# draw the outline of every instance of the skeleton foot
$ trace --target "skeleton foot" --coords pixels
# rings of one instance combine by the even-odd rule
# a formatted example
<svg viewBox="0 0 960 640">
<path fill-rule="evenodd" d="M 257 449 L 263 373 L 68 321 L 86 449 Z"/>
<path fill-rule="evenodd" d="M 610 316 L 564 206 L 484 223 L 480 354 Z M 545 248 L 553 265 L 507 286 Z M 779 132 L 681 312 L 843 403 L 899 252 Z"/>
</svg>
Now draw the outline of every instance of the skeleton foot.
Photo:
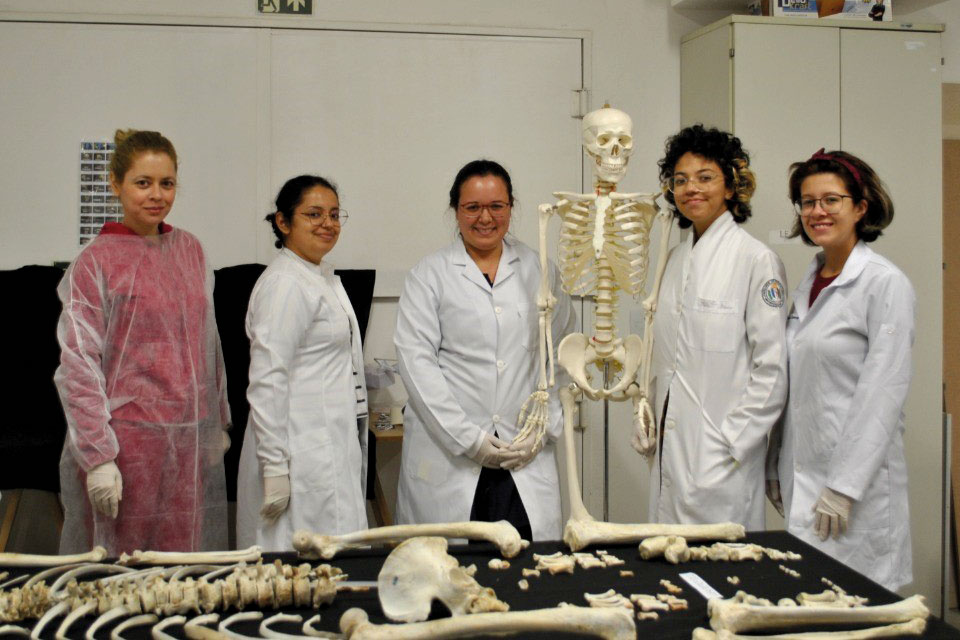
<svg viewBox="0 0 960 640">
<path fill-rule="evenodd" d="M 496 545 L 504 557 L 513 558 L 530 543 L 522 540 L 516 528 L 507 521 L 489 522 L 466 521 L 468 522 L 419 524 L 413 525 L 397 525 L 364 530 L 340 536 L 317 535 L 304 531 L 299 531 L 294 534 L 293 545 L 301 557 L 309 559 L 331 559 L 342 550 L 363 548 L 371 545 L 396 543 L 418 536 L 437 536 L 447 538 L 462 538 L 488 541 Z"/>
<path fill-rule="evenodd" d="M 442 640 L 492 634 L 505 635 L 513 633 L 538 632 L 561 632 L 586 634 L 610 640 L 635 640 L 636 630 L 632 612 L 622 608 L 596 608 L 569 606 L 562 606 L 557 608 L 505 613 L 486 613 L 398 625 L 377 625 L 370 623 L 365 612 L 356 608 L 350 609 L 341 617 L 340 626 L 348 640 Z"/>
<path fill-rule="evenodd" d="M 483 587 L 460 566 L 457 559 L 447 553 L 447 540 L 437 537 L 418 537 L 402 542 L 388 555 L 378 576 L 378 595 L 382 610 L 389 619 L 404 622 L 415 622 L 427 619 L 434 599 L 440 600 L 450 611 L 453 616 L 495 611 L 507 611 L 509 606 L 498 599 L 492 589 Z"/>
</svg>

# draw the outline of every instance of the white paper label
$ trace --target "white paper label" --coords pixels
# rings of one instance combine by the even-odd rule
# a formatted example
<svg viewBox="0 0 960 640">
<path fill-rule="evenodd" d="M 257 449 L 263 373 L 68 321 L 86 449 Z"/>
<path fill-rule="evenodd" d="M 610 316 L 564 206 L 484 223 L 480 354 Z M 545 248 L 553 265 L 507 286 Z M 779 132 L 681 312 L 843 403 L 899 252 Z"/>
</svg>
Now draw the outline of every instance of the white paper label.
<svg viewBox="0 0 960 640">
<path fill-rule="evenodd" d="M 698 592 L 702 596 L 708 600 L 714 598 L 723 598 L 722 594 L 718 592 L 696 573 L 689 572 L 679 574 L 679 577 Z"/>
</svg>

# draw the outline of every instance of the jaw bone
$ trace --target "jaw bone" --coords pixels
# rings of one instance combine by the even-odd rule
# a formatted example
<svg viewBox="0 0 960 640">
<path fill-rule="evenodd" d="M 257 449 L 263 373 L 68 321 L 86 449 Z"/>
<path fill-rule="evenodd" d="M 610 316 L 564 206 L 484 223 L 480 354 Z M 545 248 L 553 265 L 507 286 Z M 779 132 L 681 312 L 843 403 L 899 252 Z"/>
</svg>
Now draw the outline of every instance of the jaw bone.
<svg viewBox="0 0 960 640">
<path fill-rule="evenodd" d="M 436 523 L 388 526 L 364 530 L 344 535 L 336 536 L 313 534 L 306 531 L 297 531 L 293 538 L 293 546 L 303 559 L 330 559 L 343 550 L 364 548 L 371 545 L 396 543 L 418 536 L 437 536 L 447 538 L 465 538 L 471 540 L 486 540 L 497 546 L 504 557 L 513 558 L 530 543 L 521 539 L 518 531 L 508 521 L 489 522 L 468 521 L 453 523 Z"/>
<path fill-rule="evenodd" d="M 417 537 L 402 542 L 387 557 L 378 576 L 378 597 L 384 614 L 391 620 L 406 622 L 415 622 L 428 619 L 434 598 L 440 600 L 450 611 L 453 616 L 495 611 L 508 611 L 509 605 L 497 599 L 493 589 L 483 587 L 459 565 L 457 559 L 447 553 L 447 540 L 439 537 Z"/>
<path fill-rule="evenodd" d="M 363 610 L 356 608 L 349 609 L 340 619 L 340 627 L 347 640 L 441 640 L 485 635 L 538 632 L 542 633 L 557 632 L 575 633 L 595 636 L 609 640 L 635 640 L 636 630 L 632 612 L 622 608 L 594 608 L 569 606 L 528 611 L 488 613 L 397 625 L 376 625 L 369 622 L 367 615 Z"/>
</svg>

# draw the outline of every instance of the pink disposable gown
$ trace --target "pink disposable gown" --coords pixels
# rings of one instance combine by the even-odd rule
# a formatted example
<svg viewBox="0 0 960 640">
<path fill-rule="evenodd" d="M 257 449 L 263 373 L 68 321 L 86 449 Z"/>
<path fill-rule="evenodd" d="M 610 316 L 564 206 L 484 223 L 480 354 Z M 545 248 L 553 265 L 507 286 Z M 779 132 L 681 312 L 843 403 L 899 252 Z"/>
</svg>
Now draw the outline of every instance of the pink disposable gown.
<svg viewBox="0 0 960 640">
<path fill-rule="evenodd" d="M 68 432 L 61 460 L 61 488 L 65 514 L 60 551 L 67 554 L 102 545 L 113 555 L 138 549 L 195 551 L 227 547 L 226 498 L 221 431 L 230 421 L 222 356 L 212 303 L 213 277 L 200 242 L 189 233 L 162 224 L 160 235 L 141 237 L 119 223 L 106 223 L 97 238 L 86 247 L 68 269 L 57 291 L 64 306 L 57 330 L 62 352 L 55 380 L 66 415 Z M 116 520 L 93 511 L 86 494 L 86 472 L 113 459 L 122 474 L 123 490 Z"/>
</svg>

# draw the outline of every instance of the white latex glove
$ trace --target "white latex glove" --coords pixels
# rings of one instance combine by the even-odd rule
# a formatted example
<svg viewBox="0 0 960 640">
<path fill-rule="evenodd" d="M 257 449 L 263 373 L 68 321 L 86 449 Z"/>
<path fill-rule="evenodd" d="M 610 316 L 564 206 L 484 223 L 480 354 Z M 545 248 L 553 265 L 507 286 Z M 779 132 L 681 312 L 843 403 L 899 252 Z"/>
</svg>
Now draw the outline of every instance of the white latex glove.
<svg viewBox="0 0 960 640">
<path fill-rule="evenodd" d="M 780 483 L 778 479 L 766 479 L 766 496 L 781 516 L 784 516 L 784 511 L 780 487 Z"/>
<path fill-rule="evenodd" d="M 835 539 L 838 539 L 841 533 L 845 533 L 847 529 L 850 510 L 853 503 L 852 499 L 825 486 L 814 508 L 815 514 L 814 529 L 818 534 L 821 540 L 825 540 L 832 533 Z"/>
<path fill-rule="evenodd" d="M 121 474 L 115 462 L 111 461 L 97 466 L 90 470 L 87 475 L 87 486 L 88 496 L 93 507 L 101 513 L 112 518 L 117 518 L 119 503 L 122 497 L 122 479 Z"/>
<path fill-rule="evenodd" d="M 520 451 L 509 451 L 510 444 L 490 434 L 485 432 L 483 437 L 480 441 L 480 446 L 474 451 L 466 453 L 473 461 L 484 467 L 495 469 L 500 468 L 503 463 L 520 457 Z"/>
<path fill-rule="evenodd" d="M 509 470 L 517 470 L 521 469 L 531 462 L 543 448 L 545 435 L 537 445 L 536 440 L 537 435 L 534 429 L 523 439 L 517 442 L 510 444 L 508 450 L 521 454 L 513 459 L 509 459 L 501 463 L 500 467 Z"/>
<path fill-rule="evenodd" d="M 225 455 L 230 448 L 231 444 L 231 439 L 229 434 L 227 430 L 221 430 L 223 451 Z"/>
<path fill-rule="evenodd" d="M 286 510 L 288 506 L 291 491 L 289 474 L 279 476 L 269 476 L 263 478 L 263 503 L 260 512 L 260 516 L 269 524 L 274 523 Z"/>
</svg>

